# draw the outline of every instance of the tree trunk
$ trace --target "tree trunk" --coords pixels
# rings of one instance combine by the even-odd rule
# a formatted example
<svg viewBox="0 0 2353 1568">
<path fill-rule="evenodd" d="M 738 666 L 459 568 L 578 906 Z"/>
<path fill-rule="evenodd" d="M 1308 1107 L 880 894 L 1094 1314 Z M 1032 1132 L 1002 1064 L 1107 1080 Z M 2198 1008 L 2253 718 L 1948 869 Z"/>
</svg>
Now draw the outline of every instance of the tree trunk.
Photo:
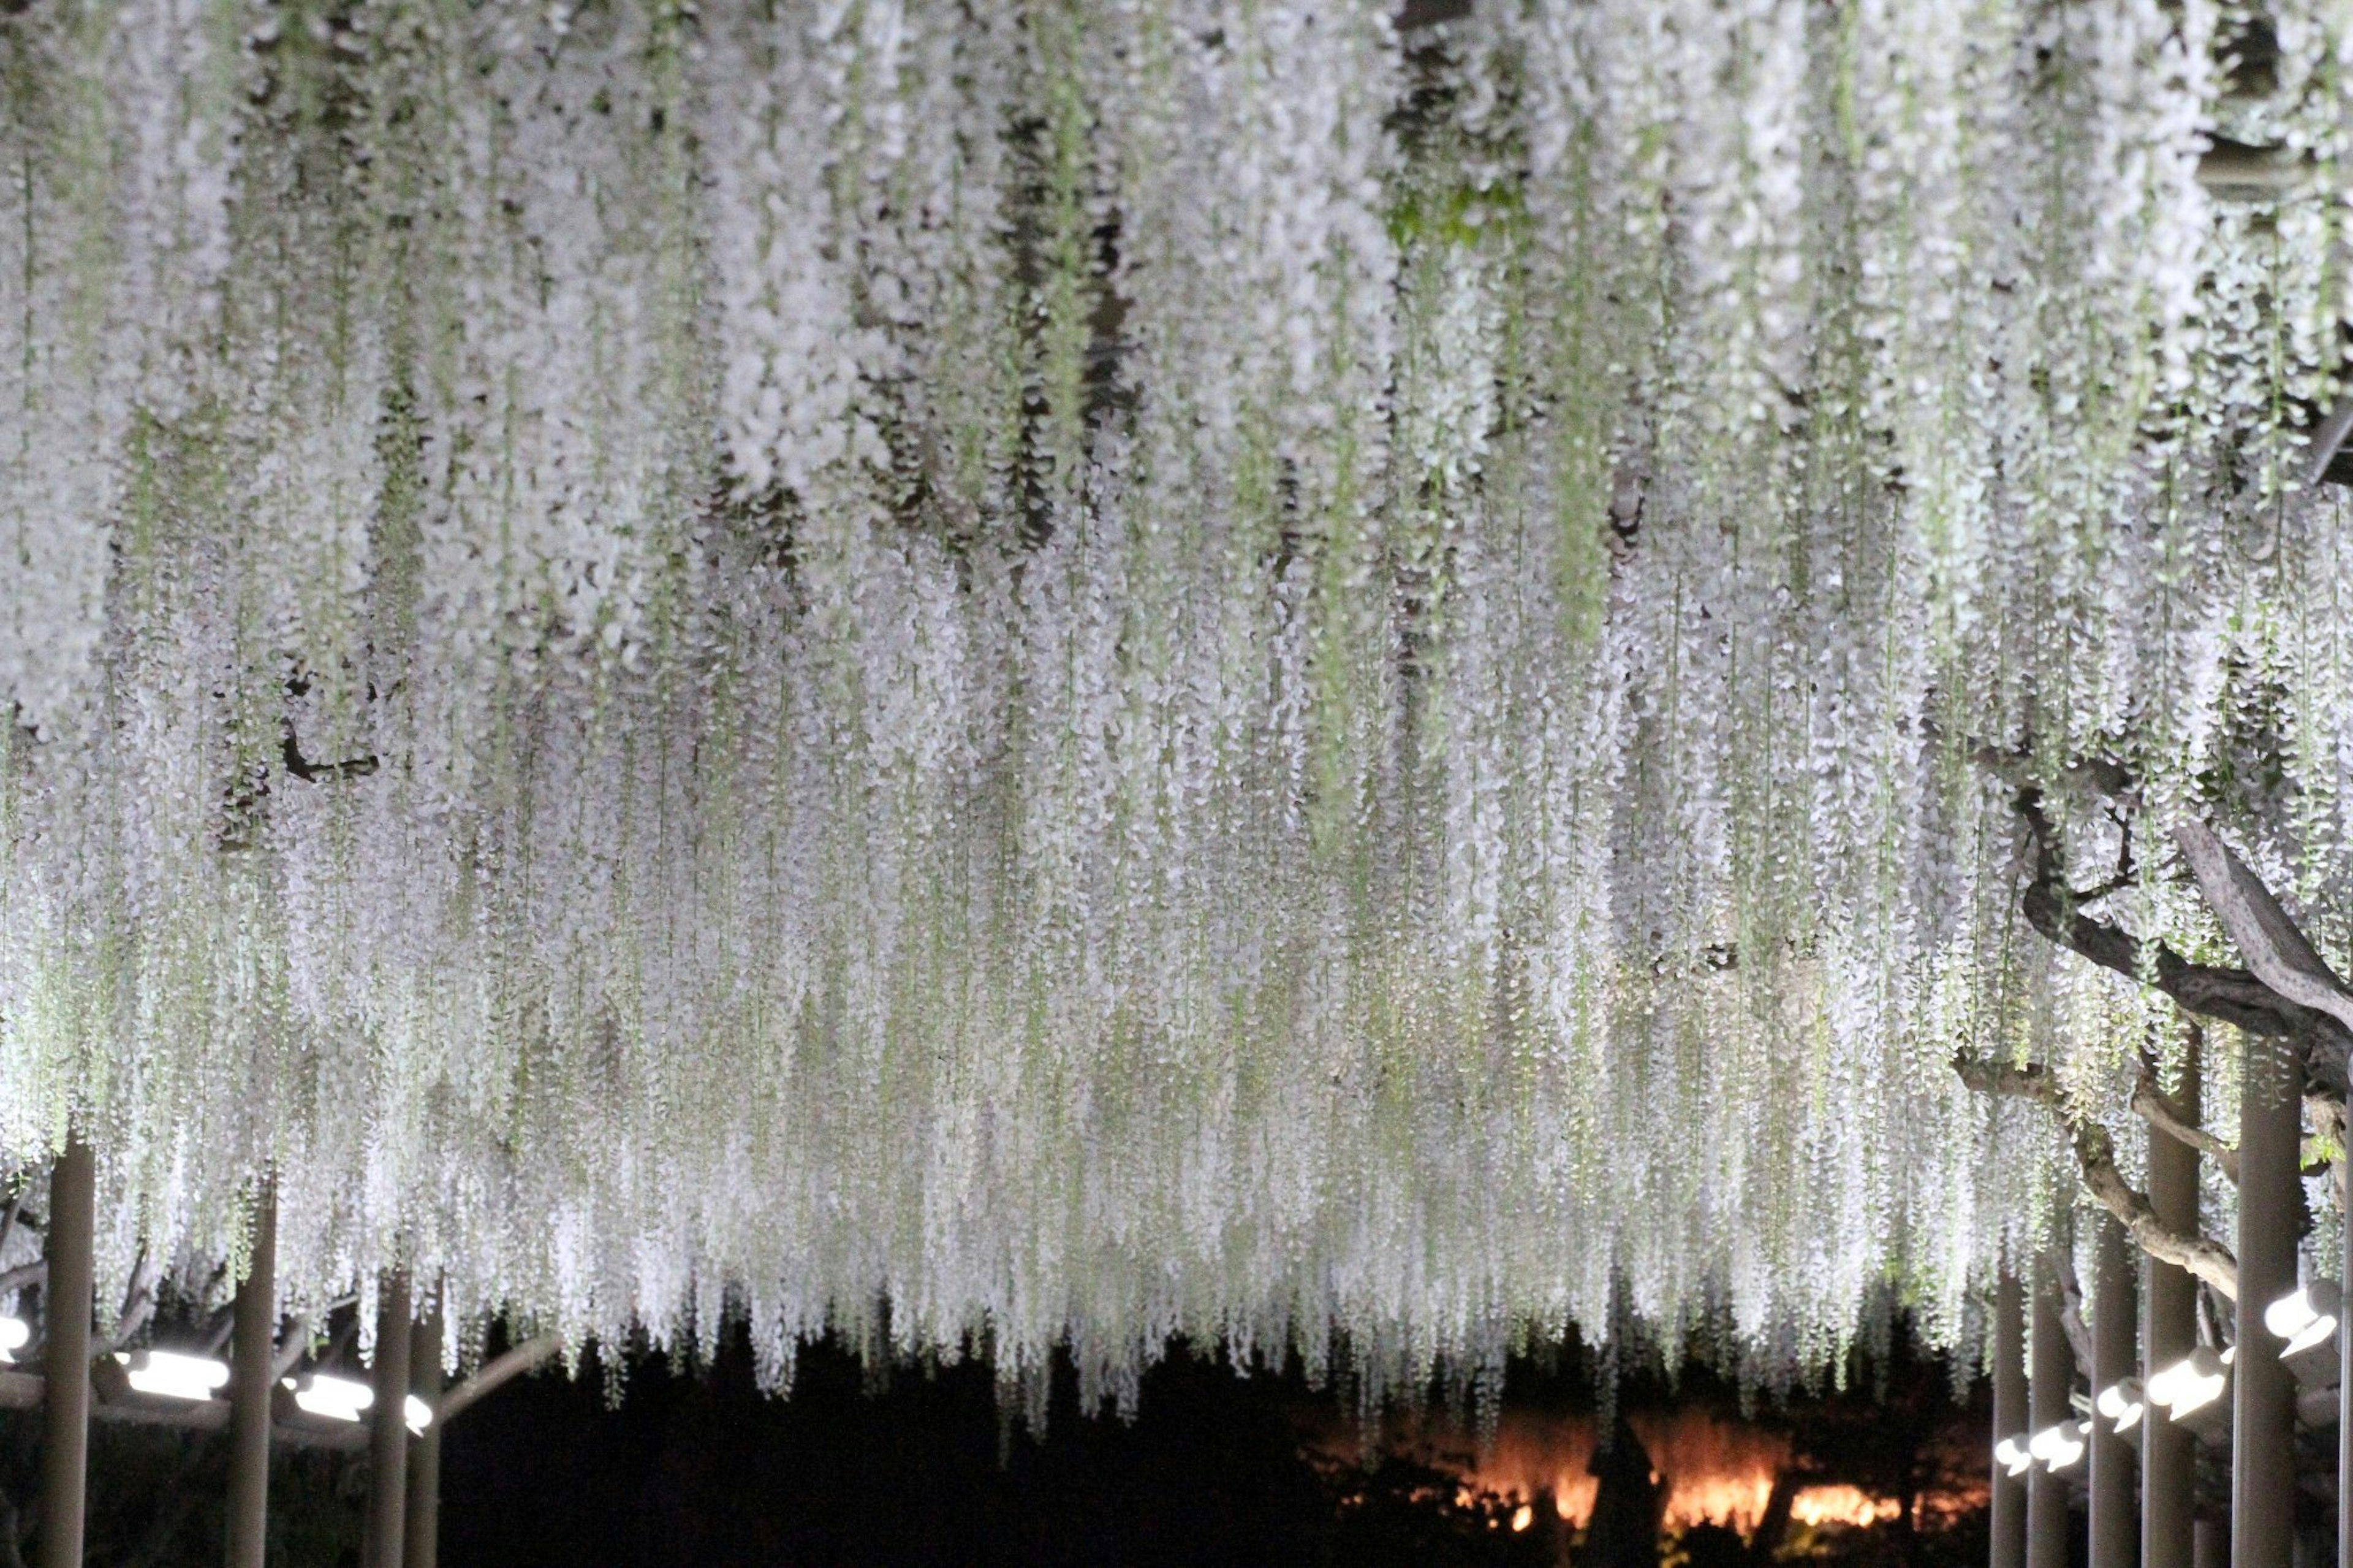
<svg viewBox="0 0 2353 1568">
<path fill-rule="evenodd" d="M 2036 1433 L 2072 1418 L 2069 1394 L 2073 1382 L 2074 1358 L 2064 1331 L 2057 1269 L 2051 1253 L 2045 1250 L 2035 1258 L 2031 1343 L 2030 1426 Z M 2039 1463 L 2030 1471 L 2028 1480 L 2027 1568 L 2069 1568 L 2069 1481 Z"/>
<path fill-rule="evenodd" d="M 2126 1437 L 2094 1410 L 2089 1424 L 2089 1527 L 2091 1568 L 2133 1568 L 2137 1556 L 2135 1473 L 2138 1459 Z M 2097 1223 L 2097 1259 L 2094 1288 L 2094 1396 L 2135 1373 L 2137 1339 L 2132 1262 L 2122 1227 L 2105 1216 Z"/>
<path fill-rule="evenodd" d="M 1994 1406 L 1993 1412 L 1994 1443 L 2014 1436 L 2022 1442 L 2028 1431 L 2028 1394 L 2024 1363 L 2022 1289 L 2015 1274 L 2005 1268 L 1999 1277 L 1996 1289 L 1993 1368 Z M 1993 1462 L 1990 1492 L 1990 1568 L 2026 1568 L 2026 1485 L 2022 1479 L 2010 1476 L 2004 1465 Z"/>
<path fill-rule="evenodd" d="M 395 1269 L 381 1283 L 373 1373 L 374 1400 L 369 1411 L 371 1470 L 365 1568 L 402 1568 L 407 1449 L 405 1405 L 409 1387 L 410 1313 L 408 1282 L 405 1272 Z"/>
<path fill-rule="evenodd" d="M 227 1557 L 228 1568 L 264 1568 L 266 1554 L 273 1362 L 276 1354 L 275 1237 L 276 1225 L 274 1188 L 265 1183 L 257 1208 L 248 1271 L 234 1300 Z"/>
<path fill-rule="evenodd" d="M 410 1444 L 406 1499 L 405 1568 L 438 1568 L 438 1519 L 440 1447 L 443 1425 L 438 1416 Z M 427 1406 L 438 1408 L 442 1390 L 442 1315 L 438 1300 L 417 1322 L 411 1339 L 411 1384 Z"/>
<path fill-rule="evenodd" d="M 2232 1374 L 2235 1394 L 2232 1459 L 2232 1561 L 2234 1568 L 2286 1568 L 2292 1559 L 2295 1486 L 2295 1380 L 2279 1358 L 2282 1343 L 2264 1325 L 2265 1308 L 2295 1289 L 2302 1191 L 2298 1166 L 2301 1123 L 2300 1068 L 2288 1051 L 2275 1042 L 2249 1037 L 2244 1040 L 2241 1121 L 2238 1335 Z"/>
<path fill-rule="evenodd" d="M 46 1337 L 43 1479 L 37 1557 L 38 1568 L 82 1568 L 90 1380 L 95 1170 L 93 1154 L 77 1129 L 53 1166 L 44 1310 Z"/>
</svg>

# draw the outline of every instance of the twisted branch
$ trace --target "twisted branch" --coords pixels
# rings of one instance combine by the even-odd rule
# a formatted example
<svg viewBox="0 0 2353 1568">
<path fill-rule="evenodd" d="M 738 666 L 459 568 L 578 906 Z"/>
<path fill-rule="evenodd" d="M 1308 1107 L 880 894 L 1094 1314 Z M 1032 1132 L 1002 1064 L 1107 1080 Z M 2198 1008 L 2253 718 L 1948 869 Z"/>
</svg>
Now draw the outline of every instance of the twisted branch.
<svg viewBox="0 0 2353 1568">
<path fill-rule="evenodd" d="M 2152 1072 L 2145 1061 L 2142 1074 L 2128 1100 L 2129 1109 L 2156 1129 L 2214 1162 L 2233 1185 L 2239 1181 L 2239 1164 L 2236 1148 L 2213 1132 L 2185 1121 L 2176 1115 L 2158 1088 Z"/>
<path fill-rule="evenodd" d="M 2075 1268 L 2071 1247 L 2054 1245 L 2047 1250 L 2059 1291 L 2061 1325 L 2081 1373 L 2087 1382 L 2095 1382 L 2095 1360 L 2093 1342 L 2083 1314 L 2084 1293 Z"/>
<path fill-rule="evenodd" d="M 2146 1194 L 2129 1184 L 2118 1168 L 2112 1136 L 2095 1119 L 2082 1115 L 2065 1101 L 2052 1075 L 2042 1066 L 2002 1064 L 1963 1054 L 1954 1058 L 1953 1068 L 1965 1084 L 1980 1092 L 2036 1101 L 2050 1110 L 2068 1134 L 2087 1192 L 2123 1226 L 2135 1244 L 2154 1259 L 2181 1268 L 2230 1300 L 2236 1301 L 2236 1260 L 2230 1249 L 2208 1237 L 2175 1231 L 2158 1217 Z"/>
<path fill-rule="evenodd" d="M 2115 973 L 2155 987 L 2193 1016 L 2228 1023 L 2253 1036 L 2292 1041 L 2304 1058 L 2308 1072 L 2342 1092 L 2353 1037 L 2353 995 L 2330 973 L 2258 879 L 2200 823 L 2176 828 L 2175 838 L 2226 931 L 2256 967 L 2250 969 L 2192 963 L 2162 941 L 2146 942 L 2116 924 L 2082 912 L 2083 896 L 2066 883 L 2059 835 L 2045 810 L 2042 784 L 2029 773 L 2025 756 L 1987 746 L 1976 753 L 1979 763 L 2015 786 L 2014 806 L 2030 837 L 2033 874 L 2021 896 L 2021 914 L 2043 938 Z M 2127 806 L 2139 804 L 2130 778 L 2117 763 L 2096 758 L 2069 769 L 2066 775 Z"/>
</svg>

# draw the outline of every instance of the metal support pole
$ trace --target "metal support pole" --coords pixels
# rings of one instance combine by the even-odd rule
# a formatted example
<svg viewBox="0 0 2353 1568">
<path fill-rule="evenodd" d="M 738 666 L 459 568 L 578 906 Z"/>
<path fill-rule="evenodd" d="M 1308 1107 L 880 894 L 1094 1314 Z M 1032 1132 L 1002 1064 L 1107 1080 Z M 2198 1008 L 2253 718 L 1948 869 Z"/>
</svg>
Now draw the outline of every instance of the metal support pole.
<svg viewBox="0 0 2353 1568">
<path fill-rule="evenodd" d="M 436 1300 L 417 1323 L 411 1340 L 411 1385 L 427 1405 L 437 1410 L 437 1417 L 410 1443 L 406 1498 L 405 1568 L 438 1568 L 438 1512 L 442 1425 L 438 1414 L 442 1390 L 442 1350 L 443 1319 L 437 1293 Z"/>
<path fill-rule="evenodd" d="M 2024 1360 L 2023 1293 L 2016 1275 L 2005 1268 L 1998 1278 L 1995 1294 L 1993 1363 L 1993 1442 L 2027 1430 L 2028 1394 Z M 2010 1477 L 2004 1465 L 1992 1462 L 1990 1491 L 1990 1568 L 2026 1568 L 2027 1486 L 2022 1479 Z"/>
<path fill-rule="evenodd" d="M 37 1568 L 82 1568 L 85 1520 L 93 1277 L 95 1170 L 93 1154 L 77 1128 L 52 1167 L 44 1309 L 46 1342 L 45 1438 Z"/>
<path fill-rule="evenodd" d="M 265 1183 L 256 1208 L 247 1275 L 238 1284 L 233 1306 L 227 1560 L 229 1568 L 263 1568 L 266 1553 L 273 1362 L 276 1349 L 275 1240 L 276 1223 L 274 1188 Z"/>
<path fill-rule="evenodd" d="M 2126 1439 L 2094 1411 L 2089 1424 L 2089 1538 L 2091 1568 L 2132 1568 L 2137 1559 L 2136 1476 L 2137 1458 Z M 2097 1262 L 2093 1301 L 2094 1395 L 2135 1373 L 2137 1345 L 2134 1273 L 2124 1232 L 2113 1219 L 2103 1215 L 2096 1230 Z"/>
<path fill-rule="evenodd" d="M 2144 1568 L 2194 1568 L 2196 1437 L 2153 1405 L 2147 1407 L 2142 1430 L 2141 1562 Z M 2143 1380 L 2189 1353 L 2196 1344 L 2196 1279 L 2178 1266 L 2145 1259 Z M 2195 1234 L 2199 1231 L 2199 1155 L 2196 1150 L 2152 1128 L 2147 1145 L 2148 1195 L 2158 1220 L 2178 1233 Z M 2179 1091 L 2167 1099 L 2169 1110 L 2184 1125 L 2198 1126 L 2200 1121 L 2200 1064 L 2194 1044 L 2183 1068 Z"/>
<path fill-rule="evenodd" d="M 2340 1310 L 2337 1339 L 2339 1351 L 2337 1521 L 2337 1556 L 2340 1568 L 2353 1568 L 2353 1324 L 2345 1320 L 2353 1310 L 2353 1172 L 2341 1153 L 2338 1162 L 2340 1212 L 2340 1271 L 2341 1300 L 2348 1305 Z"/>
<path fill-rule="evenodd" d="M 2296 1252 L 2303 1197 L 2298 1165 L 2301 1125 L 2300 1064 L 2273 1041 L 2247 1036 L 2243 1048 L 2240 1143 L 2237 1347 L 2232 1375 L 2235 1394 L 2232 1457 L 2232 1561 L 2234 1568 L 2290 1568 L 2294 1536 L 2295 1385 L 2291 1371 L 2278 1360 L 2282 1345 L 2263 1321 L 2267 1306 L 2296 1287 Z"/>
<path fill-rule="evenodd" d="M 402 1568 L 407 1449 L 405 1405 L 409 1387 L 410 1312 L 408 1282 L 405 1272 L 395 1269 L 381 1282 L 372 1382 L 374 1397 L 369 1412 L 371 1469 L 364 1568 Z"/>
<path fill-rule="evenodd" d="M 2030 1427 L 2037 1432 L 2072 1418 L 2069 1397 L 2076 1368 L 2063 1324 L 2058 1274 L 2051 1251 L 2043 1251 L 2035 1258 L 2031 1342 Z M 2028 1474 L 2027 1568 L 2069 1568 L 2069 1482 L 2039 1463 Z"/>
</svg>

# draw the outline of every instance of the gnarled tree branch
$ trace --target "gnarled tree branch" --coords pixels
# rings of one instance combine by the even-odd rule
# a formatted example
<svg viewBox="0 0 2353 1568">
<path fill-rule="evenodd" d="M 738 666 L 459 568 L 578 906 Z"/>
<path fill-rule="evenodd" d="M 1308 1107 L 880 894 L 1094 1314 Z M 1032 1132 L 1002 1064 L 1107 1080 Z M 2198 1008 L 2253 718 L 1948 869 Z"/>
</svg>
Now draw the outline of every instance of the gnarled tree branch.
<svg viewBox="0 0 2353 1568">
<path fill-rule="evenodd" d="M 1985 747 L 1976 753 L 1980 763 L 2016 787 L 2014 805 L 2031 841 L 2034 871 L 2020 900 L 2028 923 L 2049 941 L 2135 982 L 2151 984 L 2191 1015 L 2226 1022 L 2253 1036 L 2288 1040 L 2297 1047 L 2314 1075 L 2343 1089 L 2353 1030 L 2336 1015 L 2336 1004 L 2318 1009 L 2298 999 L 2326 1000 L 2334 980 L 2303 938 L 2251 872 L 2242 879 L 2227 869 L 2237 858 L 2214 839 L 2216 885 L 2236 902 L 2231 914 L 2216 908 L 2236 942 L 2232 920 L 2264 946 L 2257 970 L 2193 963 L 2162 941 L 2150 942 L 2083 911 L 2067 882 L 2057 831 L 2044 807 L 2042 786 L 2026 772 L 2026 760 L 2016 754 Z M 2115 763 L 2095 759 L 2069 770 L 2070 776 L 2127 805 L 2138 802 L 2128 775 Z M 2296 995 L 2283 994 L 2258 969 L 2292 978 Z M 2193 824 L 2188 837 L 2203 846 L 2211 834 Z M 2344 1007 L 2353 1013 L 2353 996 L 2340 996 Z M 2200 875 L 2200 891 L 2215 896 Z"/>
<path fill-rule="evenodd" d="M 95 1349 L 102 1353 L 124 1347 L 152 1321 L 156 1307 L 156 1290 L 162 1276 L 162 1263 L 150 1247 L 142 1247 L 126 1289 L 124 1300 L 111 1331 Z"/>
<path fill-rule="evenodd" d="M 2181 1268 L 2230 1300 L 2236 1300 L 2236 1260 L 2229 1249 L 2208 1237 L 2178 1232 L 2161 1222 L 2146 1194 L 2129 1184 L 2117 1165 L 2112 1136 L 2096 1120 L 2078 1113 L 2064 1101 L 2054 1078 L 2040 1065 L 2008 1065 L 1963 1055 L 1955 1058 L 1953 1068 L 1965 1084 L 1982 1092 L 2032 1100 L 2048 1107 L 2068 1133 L 2086 1191 L 2124 1226 L 2133 1242 L 2150 1258 Z"/>
<path fill-rule="evenodd" d="M 2233 1184 L 2240 1179 L 2236 1149 L 2215 1133 L 2180 1120 L 2159 1090 L 2153 1075 L 2145 1069 L 2129 1098 L 2129 1108 L 2156 1130 L 2212 1160 Z"/>
<path fill-rule="evenodd" d="M 2084 1293 L 2075 1269 L 2072 1249 L 2056 1244 L 2048 1250 L 2060 1296 L 2060 1321 L 2082 1375 L 2096 1386 L 2095 1362 L 2092 1341 L 2083 1315 Z"/>
<path fill-rule="evenodd" d="M 279 1341 L 270 1373 L 270 1381 L 273 1385 L 290 1374 L 309 1351 L 311 1343 L 311 1319 L 304 1314 L 294 1317 Z"/>
<path fill-rule="evenodd" d="M 2353 1032 L 2353 994 L 2320 956 L 2261 879 L 2221 837 L 2202 823 L 2186 819 L 2174 826 L 2174 837 L 2211 907 L 2258 979 L 2293 1005 L 2329 1016 L 2343 1028 Z"/>
</svg>

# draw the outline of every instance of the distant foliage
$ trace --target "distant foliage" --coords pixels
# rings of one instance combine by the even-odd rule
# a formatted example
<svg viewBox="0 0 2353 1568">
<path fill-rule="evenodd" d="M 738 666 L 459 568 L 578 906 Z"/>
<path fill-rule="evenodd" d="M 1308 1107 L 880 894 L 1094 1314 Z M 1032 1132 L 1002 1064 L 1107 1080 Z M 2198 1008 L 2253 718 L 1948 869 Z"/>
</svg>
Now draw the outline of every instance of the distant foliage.
<svg viewBox="0 0 2353 1568">
<path fill-rule="evenodd" d="M 1171 1334 L 1327 1356 L 1409 1385 L 1577 1322 L 1711 1321 L 1735 1357 L 1819 1366 L 1890 1280 L 1942 1343 L 1967 1338 L 1971 1285 L 2058 1166 L 2047 1128 L 1957 1083 L 1953 1050 L 2052 1060 L 2071 1085 L 2105 1084 L 2162 1014 L 2132 986 L 2057 958 L 2016 919 L 2016 828 L 1978 748 L 2030 753 L 2091 882 L 2116 859 L 2114 827 L 2059 772 L 2091 754 L 2126 763 L 2152 803 L 2216 820 L 2342 957 L 2353 745 L 2353 529 L 2306 471 L 2347 316 L 2346 63 L 2335 7 L 2110 0 L 1479 0 L 1473 17 L 1399 36 L 1385 3 L 1157 1 L 32 0 L 0 17 L 0 1162 L 36 1163 L 83 1117 L 104 1157 L 105 1268 L 119 1284 L 143 1237 L 188 1260 L 234 1253 L 256 1174 L 276 1170 L 289 1300 L 316 1303 L 404 1258 L 473 1321 L 499 1304 L 569 1332 L 710 1344 L 723 1310 L 748 1313 L 772 1383 L 828 1318 L 916 1347 L 977 1347 L 1036 1398 L 1050 1346 L 1067 1341 L 1092 1394 L 1125 1397 Z M 2151 856 L 2131 870 L 2130 921 L 2210 952 L 2206 918 Z M 2200 183 L 2210 132 L 2298 165 L 2269 190 Z"/>
</svg>

